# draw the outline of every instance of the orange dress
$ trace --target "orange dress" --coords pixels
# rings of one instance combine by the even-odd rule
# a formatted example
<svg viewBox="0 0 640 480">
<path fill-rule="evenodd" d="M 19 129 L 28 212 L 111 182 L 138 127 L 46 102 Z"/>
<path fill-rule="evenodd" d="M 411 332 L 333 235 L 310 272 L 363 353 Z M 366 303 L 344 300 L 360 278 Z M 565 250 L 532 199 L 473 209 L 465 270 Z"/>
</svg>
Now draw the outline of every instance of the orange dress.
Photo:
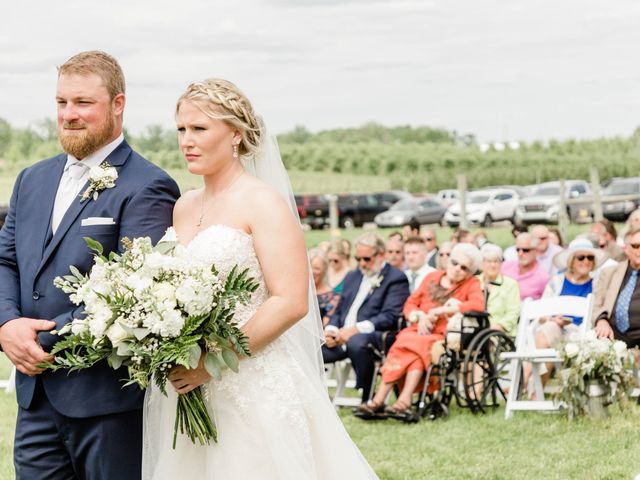
<svg viewBox="0 0 640 480">
<path fill-rule="evenodd" d="M 426 370 L 431 362 L 431 350 L 434 343 L 438 341 L 444 340 L 447 326 L 447 315 L 441 315 L 437 320 L 434 328 L 431 334 L 423 335 L 418 335 L 417 323 L 411 325 L 401 331 L 390 349 L 386 360 L 381 369 L 383 383 L 394 383 L 403 379 L 407 372 L 413 370 Z M 442 305 L 431 298 L 428 291 L 429 285 L 434 283 L 438 284 L 446 273 L 442 271 L 436 271 L 427 275 L 421 284 L 407 300 L 403 308 L 405 318 L 413 311 L 418 309 L 427 312 L 431 309 Z M 461 302 L 459 306 L 461 312 L 472 310 L 484 310 L 485 304 L 480 281 L 474 276 L 465 280 L 457 287 L 452 288 L 451 298 L 455 298 Z"/>
</svg>

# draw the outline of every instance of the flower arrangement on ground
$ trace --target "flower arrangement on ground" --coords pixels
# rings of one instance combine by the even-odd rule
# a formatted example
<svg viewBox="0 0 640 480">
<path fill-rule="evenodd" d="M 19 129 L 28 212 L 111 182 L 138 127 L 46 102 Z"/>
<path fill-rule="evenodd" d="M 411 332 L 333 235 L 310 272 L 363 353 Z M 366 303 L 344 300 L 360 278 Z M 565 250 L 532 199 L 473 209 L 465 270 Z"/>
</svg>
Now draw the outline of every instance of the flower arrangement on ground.
<svg viewBox="0 0 640 480">
<path fill-rule="evenodd" d="M 628 394 L 634 383 L 634 353 L 629 350 L 624 342 L 618 340 L 614 341 L 604 338 L 597 338 L 595 333 L 592 329 L 583 338 L 569 341 L 561 345 L 560 352 L 562 364 L 559 374 L 560 390 L 555 397 L 556 401 L 562 401 L 566 406 L 569 419 L 589 413 L 590 385 L 597 383 L 602 390 L 605 404 L 618 403 L 620 408 L 624 408 L 628 401 Z"/>
<path fill-rule="evenodd" d="M 250 356 L 248 339 L 232 319 L 238 303 L 247 304 L 259 284 L 244 271 L 233 268 L 225 279 L 220 278 L 214 265 L 207 265 L 192 259 L 184 247 L 173 241 L 171 228 L 155 248 L 148 237 L 121 240 L 125 251 L 121 254 L 111 252 L 108 257 L 103 256 L 103 248 L 98 242 L 85 237 L 88 247 L 96 253 L 94 265 L 87 276 L 71 266 L 71 275 L 55 278 L 55 285 L 70 295 L 70 300 L 77 305 L 84 304 L 85 317 L 74 320 L 55 333 L 64 336 L 53 348 L 54 361 L 43 365 L 50 370 L 67 369 L 71 371 L 87 368 L 105 359 L 114 370 L 126 365 L 128 371 L 127 385 L 137 384 L 145 390 L 153 380 L 164 394 L 170 369 L 178 365 L 195 369 L 203 354 L 205 368 L 212 377 L 219 378 L 223 369 L 238 370 L 240 356 Z M 175 449 L 177 432 L 185 433 L 193 443 L 209 444 L 210 440 L 218 441 L 215 425 L 205 407 L 201 387 L 178 396 L 173 444 Z"/>
</svg>

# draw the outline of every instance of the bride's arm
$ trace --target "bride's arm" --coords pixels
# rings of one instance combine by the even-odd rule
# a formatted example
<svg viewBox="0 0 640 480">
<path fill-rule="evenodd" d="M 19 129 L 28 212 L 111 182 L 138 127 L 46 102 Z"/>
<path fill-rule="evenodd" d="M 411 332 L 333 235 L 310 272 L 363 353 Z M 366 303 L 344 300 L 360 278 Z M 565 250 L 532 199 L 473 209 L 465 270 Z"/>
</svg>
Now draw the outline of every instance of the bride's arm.
<svg viewBox="0 0 640 480">
<path fill-rule="evenodd" d="M 269 294 L 268 300 L 259 308 L 255 314 L 242 328 L 249 338 L 251 351 L 256 352 L 277 338 L 306 314 L 308 310 L 308 292 L 309 284 L 308 261 L 304 239 L 300 225 L 283 199 L 270 189 L 265 188 L 256 190 L 251 202 L 250 227 L 253 235 L 254 247 L 261 267 Z"/>
</svg>

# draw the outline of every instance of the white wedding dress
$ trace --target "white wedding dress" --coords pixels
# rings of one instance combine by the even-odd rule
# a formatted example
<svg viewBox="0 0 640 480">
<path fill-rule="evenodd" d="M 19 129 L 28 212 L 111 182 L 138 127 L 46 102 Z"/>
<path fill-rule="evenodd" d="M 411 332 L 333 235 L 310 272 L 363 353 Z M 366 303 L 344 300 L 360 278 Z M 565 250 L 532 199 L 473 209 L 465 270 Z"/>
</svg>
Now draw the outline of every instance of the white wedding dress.
<svg viewBox="0 0 640 480">
<path fill-rule="evenodd" d="M 241 360 L 239 374 L 226 370 L 219 381 L 213 380 L 205 385 L 205 397 L 213 412 L 218 431 L 218 442 L 207 446 L 192 443 L 186 436 L 178 434 L 176 449 L 171 449 L 176 407 L 176 394 L 170 387 L 166 398 L 156 387 L 148 390 L 145 409 L 145 432 L 143 456 L 143 476 L 144 480 L 219 479 L 301 480 L 306 479 L 326 480 L 342 478 L 353 480 L 378 478 L 349 437 L 328 398 L 326 390 L 318 379 L 310 379 L 291 354 L 296 347 L 286 333 L 251 357 Z M 186 247 L 192 256 L 216 267 L 224 277 L 235 264 L 247 269 L 261 283 L 249 305 L 237 307 L 235 319 L 241 324 L 245 323 L 268 297 L 263 277 L 250 234 L 224 225 L 213 225 L 199 233 Z"/>
</svg>

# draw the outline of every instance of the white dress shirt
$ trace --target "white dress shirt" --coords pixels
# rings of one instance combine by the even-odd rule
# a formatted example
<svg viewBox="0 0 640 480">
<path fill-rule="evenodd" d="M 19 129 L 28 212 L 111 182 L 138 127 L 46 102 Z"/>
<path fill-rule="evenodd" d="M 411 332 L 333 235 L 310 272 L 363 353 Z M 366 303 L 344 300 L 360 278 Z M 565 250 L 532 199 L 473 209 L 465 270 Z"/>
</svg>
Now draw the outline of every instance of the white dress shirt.
<svg viewBox="0 0 640 480">
<path fill-rule="evenodd" d="M 409 285 L 410 293 L 413 293 L 420 285 L 426 276 L 427 275 L 436 270 L 425 262 L 422 267 L 415 271 L 415 272 L 407 268 L 404 272 L 407 277 L 409 281 Z"/>
<path fill-rule="evenodd" d="M 74 200 L 79 201 L 79 195 L 82 188 L 88 180 L 90 168 L 101 164 L 120 144 L 124 139 L 122 132 L 116 139 L 85 158 L 81 160 L 77 160 L 73 155 L 68 154 L 66 164 L 57 191 L 53 209 L 51 225 L 53 234 L 55 234 L 66 212 Z"/>
</svg>

